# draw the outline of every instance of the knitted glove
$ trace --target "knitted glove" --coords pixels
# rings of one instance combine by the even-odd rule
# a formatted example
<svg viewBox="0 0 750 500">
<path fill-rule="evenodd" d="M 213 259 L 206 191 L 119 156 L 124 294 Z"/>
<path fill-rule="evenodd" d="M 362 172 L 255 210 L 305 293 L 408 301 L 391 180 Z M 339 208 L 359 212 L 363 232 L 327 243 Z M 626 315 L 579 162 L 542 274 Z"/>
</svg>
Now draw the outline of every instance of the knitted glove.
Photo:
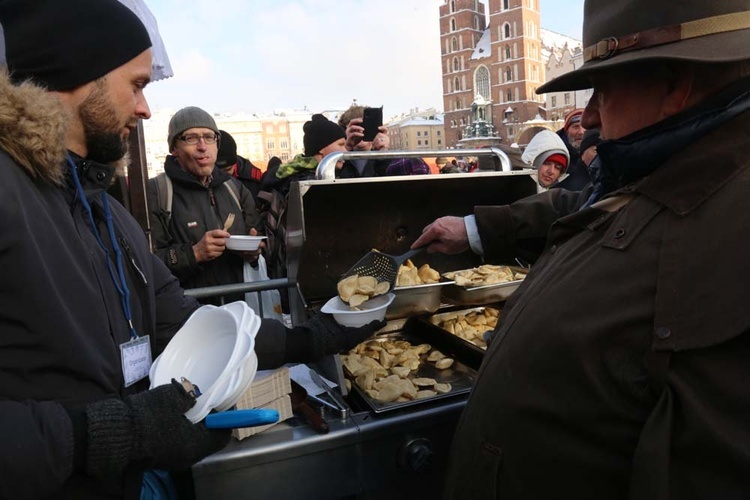
<svg viewBox="0 0 750 500">
<path fill-rule="evenodd" d="M 139 462 L 146 468 L 157 468 L 171 470 L 186 469 L 199 460 L 225 447 L 230 440 L 231 430 L 208 430 L 203 423 L 192 424 L 183 414 L 195 404 L 195 398 L 186 392 L 180 383 L 173 378 L 171 384 L 157 387 L 151 390 L 127 397 L 123 400 L 110 399 L 90 404 L 86 409 L 88 423 L 87 438 L 86 470 L 90 476 L 100 478 L 114 478 L 120 476 L 130 462 Z"/>
<path fill-rule="evenodd" d="M 318 313 L 305 323 L 287 332 L 286 352 L 286 362 L 305 362 L 314 361 L 324 356 L 348 351 L 361 342 L 372 336 L 376 331 L 384 327 L 386 323 L 384 320 L 373 321 L 361 327 L 347 327 L 339 325 L 330 314 Z"/>
</svg>

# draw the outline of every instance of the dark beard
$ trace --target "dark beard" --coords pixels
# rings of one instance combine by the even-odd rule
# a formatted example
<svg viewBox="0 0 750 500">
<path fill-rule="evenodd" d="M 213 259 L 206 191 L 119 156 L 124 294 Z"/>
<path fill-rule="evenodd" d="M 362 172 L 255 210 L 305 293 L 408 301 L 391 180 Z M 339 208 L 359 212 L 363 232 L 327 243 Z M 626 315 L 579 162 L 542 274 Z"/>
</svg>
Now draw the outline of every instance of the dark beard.
<svg viewBox="0 0 750 500">
<path fill-rule="evenodd" d="M 100 163 L 110 163 L 122 159 L 128 151 L 128 142 L 121 137 L 121 128 L 117 120 L 117 115 L 107 97 L 105 80 L 99 79 L 91 94 L 84 100 L 79 109 L 79 114 L 83 125 L 87 149 L 87 158 Z"/>
</svg>

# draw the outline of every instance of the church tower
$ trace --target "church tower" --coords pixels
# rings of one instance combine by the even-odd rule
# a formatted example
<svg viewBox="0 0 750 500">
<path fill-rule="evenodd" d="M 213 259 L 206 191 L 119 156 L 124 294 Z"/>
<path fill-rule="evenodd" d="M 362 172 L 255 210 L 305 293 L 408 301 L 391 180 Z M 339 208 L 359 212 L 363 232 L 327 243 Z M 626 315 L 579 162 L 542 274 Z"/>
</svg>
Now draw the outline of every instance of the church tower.
<svg viewBox="0 0 750 500">
<path fill-rule="evenodd" d="M 489 0 L 491 46 L 493 55 L 492 72 L 494 82 L 492 99 L 494 108 L 493 113 L 495 126 L 504 143 L 509 144 L 517 141 L 516 133 L 520 128 L 519 124 L 532 119 L 538 114 L 543 112 L 545 104 L 544 96 L 538 96 L 534 91 L 545 82 L 545 64 L 543 60 L 540 27 L 539 0 Z"/>
<path fill-rule="evenodd" d="M 477 0 L 447 0 L 440 7 L 441 58 L 442 62 L 445 146 L 454 146 L 461 138 L 461 132 L 469 123 L 471 115 L 471 107 L 474 97 L 473 69 L 470 64 L 471 57 L 486 28 L 485 6 Z"/>
</svg>

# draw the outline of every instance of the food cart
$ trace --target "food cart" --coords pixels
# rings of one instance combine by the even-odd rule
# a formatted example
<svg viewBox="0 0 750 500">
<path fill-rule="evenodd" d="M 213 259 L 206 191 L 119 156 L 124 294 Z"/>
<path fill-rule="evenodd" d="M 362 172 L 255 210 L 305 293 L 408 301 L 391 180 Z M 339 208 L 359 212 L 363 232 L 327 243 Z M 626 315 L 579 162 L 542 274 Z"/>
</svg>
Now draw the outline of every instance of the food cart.
<svg viewBox="0 0 750 500">
<path fill-rule="evenodd" d="M 321 435 L 299 420 L 290 419 L 243 441 L 234 440 L 223 450 L 203 460 L 191 469 L 197 499 L 264 498 L 426 498 L 440 496 L 453 433 L 468 396 L 473 375 L 480 365 L 482 351 L 456 343 L 437 333 L 426 314 L 406 314 L 390 319 L 377 336 L 401 335 L 434 345 L 453 356 L 461 369 L 452 370 L 465 384 L 455 384 L 451 393 L 400 404 L 376 405 L 361 391 L 346 392 L 340 356 L 331 356 L 311 367 L 340 386 L 344 407 L 339 411 L 323 410 L 331 431 Z M 425 226 L 441 215 L 469 215 L 475 205 L 507 204 L 536 192 L 537 184 L 530 171 L 512 171 L 500 152 L 479 149 L 469 154 L 498 154 L 507 170 L 466 174 L 342 179 L 332 179 L 332 166 L 342 158 L 383 155 L 390 157 L 443 155 L 447 152 L 334 153 L 322 161 L 318 171 L 319 179 L 292 184 L 288 212 L 288 279 L 264 283 L 229 286 L 258 290 L 273 286 L 289 293 L 292 320 L 296 325 L 336 293 L 336 284 L 341 274 L 372 248 L 395 255 L 406 252 Z M 453 256 L 423 253 L 414 260 L 442 272 L 470 268 L 481 264 L 477 255 L 467 252 Z M 471 307 L 441 296 L 438 314 Z"/>
</svg>

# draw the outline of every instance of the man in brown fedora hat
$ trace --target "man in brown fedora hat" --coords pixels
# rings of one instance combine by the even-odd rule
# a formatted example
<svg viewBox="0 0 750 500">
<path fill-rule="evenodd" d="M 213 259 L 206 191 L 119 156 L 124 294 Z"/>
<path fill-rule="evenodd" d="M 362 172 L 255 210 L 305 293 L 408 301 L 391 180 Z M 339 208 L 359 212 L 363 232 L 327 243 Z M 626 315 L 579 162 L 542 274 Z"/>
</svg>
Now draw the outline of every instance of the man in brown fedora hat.
<svg viewBox="0 0 750 500">
<path fill-rule="evenodd" d="M 492 339 L 455 436 L 446 483 L 446 499 L 522 499 L 563 498 L 590 499 L 747 498 L 750 491 L 750 384 L 750 309 L 738 303 L 750 280 L 750 267 L 743 265 L 750 243 L 750 111 L 750 0 L 687 0 L 677 4 L 663 0 L 585 0 L 583 66 L 540 87 L 540 92 L 594 88 L 594 94 L 582 117 L 583 127 L 601 129 L 593 186 L 580 194 L 556 189 L 505 206 L 476 208 L 468 218 L 442 218 L 429 225 L 413 246 L 430 244 L 430 250 L 453 253 L 472 248 L 490 261 L 508 262 L 520 255 L 534 261 L 529 277 L 504 307 L 501 322 Z"/>
</svg>

